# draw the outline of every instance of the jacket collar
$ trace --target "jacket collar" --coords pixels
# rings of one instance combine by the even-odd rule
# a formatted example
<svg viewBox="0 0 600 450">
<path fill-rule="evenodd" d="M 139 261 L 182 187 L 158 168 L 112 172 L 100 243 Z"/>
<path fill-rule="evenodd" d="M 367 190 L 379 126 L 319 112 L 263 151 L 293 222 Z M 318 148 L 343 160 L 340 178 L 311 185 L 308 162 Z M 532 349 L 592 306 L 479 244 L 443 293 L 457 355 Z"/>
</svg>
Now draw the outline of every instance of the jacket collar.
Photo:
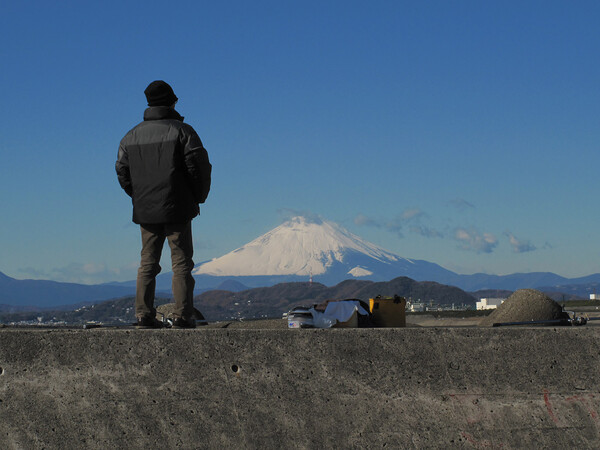
<svg viewBox="0 0 600 450">
<path fill-rule="evenodd" d="M 176 110 L 170 107 L 166 106 L 154 106 L 152 107 L 148 107 L 144 112 L 144 121 L 155 120 L 163 120 L 167 119 L 183 121 L 184 117 L 179 114 Z"/>
</svg>

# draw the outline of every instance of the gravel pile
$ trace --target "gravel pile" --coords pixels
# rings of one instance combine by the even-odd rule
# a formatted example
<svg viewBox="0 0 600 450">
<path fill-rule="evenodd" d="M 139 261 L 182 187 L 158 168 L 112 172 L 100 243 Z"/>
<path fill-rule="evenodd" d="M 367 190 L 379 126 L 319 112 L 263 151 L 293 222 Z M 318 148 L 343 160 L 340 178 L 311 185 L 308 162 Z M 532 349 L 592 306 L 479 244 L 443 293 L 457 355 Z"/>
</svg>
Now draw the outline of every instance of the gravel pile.
<svg viewBox="0 0 600 450">
<path fill-rule="evenodd" d="M 506 300 L 493 312 L 488 316 L 481 320 L 478 326 L 491 326 L 495 323 L 510 322 L 516 322 L 538 320 L 554 320 L 563 318 L 567 316 L 562 310 L 562 306 L 541 292 L 533 289 L 523 289 L 515 292 Z"/>
</svg>

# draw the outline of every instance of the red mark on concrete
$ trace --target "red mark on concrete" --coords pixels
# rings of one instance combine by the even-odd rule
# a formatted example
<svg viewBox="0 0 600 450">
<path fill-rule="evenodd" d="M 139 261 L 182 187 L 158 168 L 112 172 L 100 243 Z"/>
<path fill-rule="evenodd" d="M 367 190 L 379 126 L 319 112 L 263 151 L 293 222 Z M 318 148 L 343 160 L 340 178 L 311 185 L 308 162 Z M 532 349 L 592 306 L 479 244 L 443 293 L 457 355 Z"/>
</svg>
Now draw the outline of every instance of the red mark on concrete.
<svg viewBox="0 0 600 450">
<path fill-rule="evenodd" d="M 598 422 L 598 413 L 590 403 L 587 398 L 579 395 L 575 395 L 564 399 L 571 404 L 577 402 L 583 405 L 588 411 L 588 412 L 594 421 Z M 593 394 L 588 394 L 589 400 L 595 399 Z"/>
<path fill-rule="evenodd" d="M 557 426 L 559 422 L 559 421 L 553 410 L 552 405 L 550 401 L 550 395 L 548 390 L 544 389 L 543 391 L 545 406 L 546 404 L 547 411 L 550 417 Z"/>
<path fill-rule="evenodd" d="M 478 444 L 476 440 L 472 436 L 465 432 L 463 432 L 461 433 L 464 439 L 465 439 L 474 446 L 475 446 Z"/>
</svg>

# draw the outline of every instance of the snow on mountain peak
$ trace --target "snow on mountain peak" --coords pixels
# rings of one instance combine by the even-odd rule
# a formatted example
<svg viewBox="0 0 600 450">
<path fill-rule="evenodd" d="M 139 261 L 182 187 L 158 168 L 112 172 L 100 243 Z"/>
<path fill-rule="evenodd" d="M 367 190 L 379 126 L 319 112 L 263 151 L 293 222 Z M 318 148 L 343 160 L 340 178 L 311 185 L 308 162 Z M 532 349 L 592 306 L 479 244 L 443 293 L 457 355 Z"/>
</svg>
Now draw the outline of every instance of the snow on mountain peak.
<svg viewBox="0 0 600 450">
<path fill-rule="evenodd" d="M 349 271 L 347 273 L 355 277 L 363 277 L 373 275 L 373 272 L 362 267 L 358 266 L 355 267 Z"/>
<path fill-rule="evenodd" d="M 299 275 L 303 276 L 324 274 L 335 262 L 344 263 L 345 258 L 352 253 L 359 253 L 383 263 L 397 262 L 402 258 L 360 238 L 335 223 L 318 218 L 297 216 L 270 231 L 247 244 L 223 256 L 203 264 L 194 270 L 194 275 L 237 276 L 283 275 Z"/>
</svg>

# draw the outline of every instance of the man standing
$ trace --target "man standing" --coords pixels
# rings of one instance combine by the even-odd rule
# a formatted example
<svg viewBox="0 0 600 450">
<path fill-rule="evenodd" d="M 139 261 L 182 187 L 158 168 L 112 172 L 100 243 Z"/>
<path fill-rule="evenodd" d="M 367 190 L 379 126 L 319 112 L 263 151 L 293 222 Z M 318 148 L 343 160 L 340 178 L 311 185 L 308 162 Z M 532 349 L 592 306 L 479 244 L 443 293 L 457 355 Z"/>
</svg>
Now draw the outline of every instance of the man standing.
<svg viewBox="0 0 600 450">
<path fill-rule="evenodd" d="M 159 263 L 165 238 L 170 246 L 173 272 L 172 287 L 175 304 L 173 328 L 194 328 L 196 324 L 194 315 L 193 298 L 194 279 L 191 273 L 194 266 L 191 220 L 200 213 L 198 204 L 204 203 L 210 190 L 212 168 L 206 151 L 198 135 L 191 126 L 183 122 L 183 117 L 173 108 L 178 100 L 169 84 L 159 79 L 150 83 L 144 92 L 148 102 L 143 121 L 127 133 L 120 143 L 116 165 L 118 180 L 125 192 L 133 199 L 133 222 L 140 225 L 142 241 L 141 261 L 137 277 L 135 307 L 138 328 L 160 328 L 163 324 L 156 319 L 156 311 L 154 307 L 155 278 L 161 270 Z"/>
</svg>

